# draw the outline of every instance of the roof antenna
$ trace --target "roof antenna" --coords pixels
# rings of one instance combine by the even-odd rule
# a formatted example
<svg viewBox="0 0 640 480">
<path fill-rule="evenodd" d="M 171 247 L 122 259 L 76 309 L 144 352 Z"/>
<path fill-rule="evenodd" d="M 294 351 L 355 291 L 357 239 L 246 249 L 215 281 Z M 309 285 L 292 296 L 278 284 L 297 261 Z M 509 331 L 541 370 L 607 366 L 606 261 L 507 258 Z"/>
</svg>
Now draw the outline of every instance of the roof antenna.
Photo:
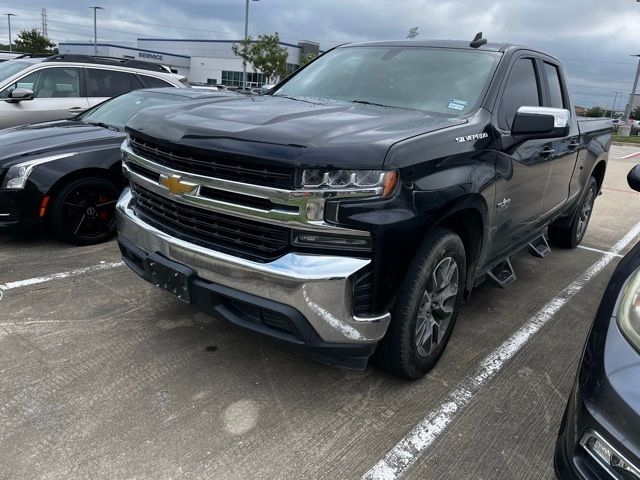
<svg viewBox="0 0 640 480">
<path fill-rule="evenodd" d="M 482 32 L 478 32 L 475 37 L 473 41 L 469 44 L 471 48 L 478 48 L 483 45 L 487 44 L 487 39 L 483 38 L 483 36 Z"/>
</svg>

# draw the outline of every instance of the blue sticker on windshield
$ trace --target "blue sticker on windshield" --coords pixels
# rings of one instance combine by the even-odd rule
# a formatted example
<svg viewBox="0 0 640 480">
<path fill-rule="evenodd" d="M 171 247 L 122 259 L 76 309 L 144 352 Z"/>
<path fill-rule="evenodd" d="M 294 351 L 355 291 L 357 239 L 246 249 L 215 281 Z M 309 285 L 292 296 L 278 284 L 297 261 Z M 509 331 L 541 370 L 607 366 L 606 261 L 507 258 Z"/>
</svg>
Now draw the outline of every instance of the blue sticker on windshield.
<svg viewBox="0 0 640 480">
<path fill-rule="evenodd" d="M 463 111 L 468 104 L 469 102 L 461 100 L 455 99 L 450 99 L 450 103 L 448 104 L 448 108 L 450 109 L 454 109 L 459 111 Z"/>
</svg>

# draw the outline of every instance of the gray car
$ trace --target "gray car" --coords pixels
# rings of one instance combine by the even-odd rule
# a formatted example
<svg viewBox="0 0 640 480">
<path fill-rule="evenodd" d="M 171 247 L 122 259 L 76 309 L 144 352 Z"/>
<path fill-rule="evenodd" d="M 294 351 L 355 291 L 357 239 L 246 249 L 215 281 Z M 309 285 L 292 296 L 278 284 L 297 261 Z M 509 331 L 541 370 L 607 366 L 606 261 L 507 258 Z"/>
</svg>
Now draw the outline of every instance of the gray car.
<svg viewBox="0 0 640 480">
<path fill-rule="evenodd" d="M 184 78 L 165 71 L 159 65 L 143 62 L 135 62 L 117 59 L 104 59 L 87 56 L 66 56 L 60 55 L 47 58 L 28 58 L 12 60 L 0 63 L 0 129 L 21 125 L 64 119 L 78 114 L 95 105 L 115 96 L 137 89 L 167 87 L 185 88 L 189 87 Z"/>
</svg>

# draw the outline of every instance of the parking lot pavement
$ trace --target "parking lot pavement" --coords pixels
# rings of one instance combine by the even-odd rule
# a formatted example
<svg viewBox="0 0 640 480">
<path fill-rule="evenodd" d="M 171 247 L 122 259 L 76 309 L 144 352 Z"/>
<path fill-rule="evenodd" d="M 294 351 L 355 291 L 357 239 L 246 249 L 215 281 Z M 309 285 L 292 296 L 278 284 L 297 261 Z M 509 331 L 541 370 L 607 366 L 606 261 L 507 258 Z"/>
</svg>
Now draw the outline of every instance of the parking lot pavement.
<svg viewBox="0 0 640 480">
<path fill-rule="evenodd" d="M 321 366 L 203 314 L 146 284 L 121 265 L 114 241 L 97 247 L 73 248 L 41 237 L 22 239 L 0 236 L 0 392 L 0 478 L 293 478 L 375 478 L 376 470 L 421 425 L 426 436 L 413 446 L 407 468 L 387 470 L 391 478 L 553 478 L 552 455 L 556 433 L 586 335 L 604 287 L 619 257 L 606 254 L 627 234 L 622 255 L 635 243 L 628 234 L 640 218 L 640 198 L 625 185 L 632 160 L 613 159 L 582 248 L 571 251 L 556 249 L 542 260 L 522 253 L 514 261 L 519 280 L 506 291 L 481 285 L 463 309 L 449 347 L 436 368 L 423 381 L 403 382 L 372 367 L 360 373 Z M 503 350 L 515 338 L 519 339 L 518 350 Z M 543 319 L 536 331 L 526 330 L 533 320 Z M 491 358 L 490 370 L 478 370 Z M 462 387 L 469 395 L 457 397 Z"/>
<path fill-rule="evenodd" d="M 636 158 L 640 157 L 640 146 L 635 145 L 631 144 L 617 144 L 611 146 L 610 153 L 612 157 L 628 159 Z"/>
</svg>

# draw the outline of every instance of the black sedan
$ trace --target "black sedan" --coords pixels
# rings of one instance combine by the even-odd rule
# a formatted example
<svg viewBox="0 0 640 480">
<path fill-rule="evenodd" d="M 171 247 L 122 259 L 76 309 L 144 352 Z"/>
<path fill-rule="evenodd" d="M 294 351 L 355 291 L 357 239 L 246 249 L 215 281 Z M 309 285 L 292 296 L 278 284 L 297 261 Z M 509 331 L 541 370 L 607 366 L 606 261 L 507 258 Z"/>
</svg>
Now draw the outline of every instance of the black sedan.
<svg viewBox="0 0 640 480">
<path fill-rule="evenodd" d="M 231 94 L 192 89 L 160 88 L 134 91 L 109 100 L 69 120 L 18 127 L 0 131 L 0 228 L 13 229 L 41 224 L 47 226 L 61 239 L 78 244 L 90 244 L 102 242 L 112 236 L 115 230 L 115 205 L 123 184 L 120 159 L 120 147 L 125 137 L 124 125 L 131 117 L 144 108 L 188 101 L 200 102 Z"/>
<path fill-rule="evenodd" d="M 597 313 L 584 350 L 576 381 L 563 418 L 556 446 L 555 457 L 556 475 L 561 479 L 599 479 L 640 480 L 640 242 L 619 263 L 607 287 Z M 629 185 L 635 190 L 640 191 L 640 164 L 630 172 L 628 177 Z"/>
</svg>

